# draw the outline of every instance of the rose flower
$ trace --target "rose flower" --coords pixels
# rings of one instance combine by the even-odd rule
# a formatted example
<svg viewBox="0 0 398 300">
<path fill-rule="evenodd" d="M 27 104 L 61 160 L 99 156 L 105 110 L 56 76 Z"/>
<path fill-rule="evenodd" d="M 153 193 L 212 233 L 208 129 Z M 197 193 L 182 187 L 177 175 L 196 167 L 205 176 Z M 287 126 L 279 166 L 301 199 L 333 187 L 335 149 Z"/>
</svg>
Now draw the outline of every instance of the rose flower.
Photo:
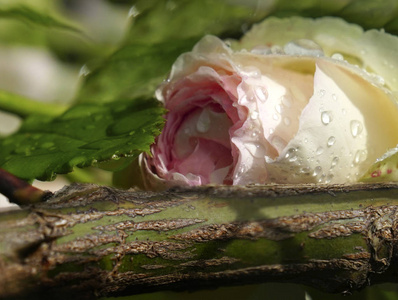
<svg viewBox="0 0 398 300">
<path fill-rule="evenodd" d="M 256 26 L 239 41 L 225 42 L 214 36 L 205 36 L 195 46 L 192 51 L 181 55 L 173 65 L 169 78 L 158 88 L 156 95 L 168 111 L 164 129 L 151 149 L 151 155 L 142 155 L 139 160 L 146 188 L 158 188 L 176 185 L 279 183 L 340 183 L 355 182 L 381 155 L 398 144 L 398 108 L 394 93 L 395 73 L 388 67 L 383 67 L 374 43 L 379 39 L 379 47 L 383 48 L 381 35 L 393 40 L 398 55 L 398 38 L 376 31 L 363 32 L 358 26 L 348 24 L 339 19 L 325 18 L 316 20 L 297 18 L 279 20 L 272 18 Z"/>
</svg>

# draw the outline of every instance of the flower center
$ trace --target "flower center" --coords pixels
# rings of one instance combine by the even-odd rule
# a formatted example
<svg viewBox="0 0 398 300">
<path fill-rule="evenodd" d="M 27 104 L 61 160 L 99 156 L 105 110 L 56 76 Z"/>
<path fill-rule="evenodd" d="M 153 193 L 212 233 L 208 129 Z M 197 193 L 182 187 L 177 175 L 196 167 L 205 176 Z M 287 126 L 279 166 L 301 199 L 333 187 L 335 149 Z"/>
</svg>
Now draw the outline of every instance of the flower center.
<svg viewBox="0 0 398 300">
<path fill-rule="evenodd" d="M 202 184 L 215 183 L 222 183 L 227 175 L 232 165 L 233 160 L 231 152 L 231 145 L 229 133 L 229 129 L 233 125 L 226 113 L 208 105 L 203 108 L 197 108 L 193 110 L 185 117 L 177 131 L 171 153 L 172 157 L 169 169 L 182 174 L 186 176 L 192 174 L 201 177 Z"/>
</svg>

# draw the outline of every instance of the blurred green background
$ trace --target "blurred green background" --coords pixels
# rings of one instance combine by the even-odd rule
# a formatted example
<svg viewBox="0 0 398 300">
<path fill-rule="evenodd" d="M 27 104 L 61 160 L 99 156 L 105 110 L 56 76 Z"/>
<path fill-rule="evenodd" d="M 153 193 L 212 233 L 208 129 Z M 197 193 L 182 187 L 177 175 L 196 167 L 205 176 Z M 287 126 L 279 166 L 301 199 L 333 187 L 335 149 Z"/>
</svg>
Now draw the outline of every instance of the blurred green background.
<svg viewBox="0 0 398 300">
<path fill-rule="evenodd" d="M 190 49 L 205 34 L 214 34 L 224 38 L 239 38 L 252 24 L 272 15 L 280 17 L 298 15 L 309 17 L 338 16 L 366 28 L 381 28 L 393 34 L 398 34 L 398 0 L 303 0 L 299 1 L 281 0 L 113 0 L 0 0 L 0 97 L 12 99 L 15 94 L 44 103 L 55 104 L 59 107 L 69 106 L 78 103 L 107 103 L 123 98 L 152 97 L 156 87 L 166 76 L 173 62 L 179 54 Z M 122 299 L 214 299 L 218 298 L 245 299 L 341 299 L 341 295 L 327 295 L 314 290 L 295 285 L 266 284 L 192 293 L 174 293 L 170 292 L 142 295 Z M 90 168 L 82 171 L 77 169 L 66 177 L 61 177 L 49 184 L 35 183 L 45 189 L 57 189 L 71 181 L 89 181 L 112 185 L 112 172 Z M 396 285 L 385 285 L 354 294 L 349 299 L 396 299 Z M 0 136 L 4 137 L 16 131 L 21 123 L 21 118 L 3 108 L 0 100 Z"/>
</svg>

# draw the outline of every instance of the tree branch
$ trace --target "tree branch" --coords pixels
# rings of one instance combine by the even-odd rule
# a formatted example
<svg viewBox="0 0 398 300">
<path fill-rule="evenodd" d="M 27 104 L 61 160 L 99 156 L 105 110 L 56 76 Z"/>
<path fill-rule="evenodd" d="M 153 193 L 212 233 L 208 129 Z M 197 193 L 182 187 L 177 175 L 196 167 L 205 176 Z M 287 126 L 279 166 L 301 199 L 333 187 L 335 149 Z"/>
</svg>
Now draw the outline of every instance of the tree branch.
<svg viewBox="0 0 398 300">
<path fill-rule="evenodd" d="M 0 298 L 48 298 L 67 299 L 77 295 L 81 298 L 93 299 L 99 296 L 118 296 L 170 289 L 174 290 L 193 289 L 272 281 L 302 283 L 329 292 L 350 292 L 375 283 L 396 281 L 397 256 L 398 184 L 334 186 L 303 185 L 299 186 L 277 185 L 238 187 L 206 187 L 175 189 L 160 193 L 121 190 L 93 185 L 74 184 L 60 191 L 47 201 L 0 215 Z"/>
</svg>

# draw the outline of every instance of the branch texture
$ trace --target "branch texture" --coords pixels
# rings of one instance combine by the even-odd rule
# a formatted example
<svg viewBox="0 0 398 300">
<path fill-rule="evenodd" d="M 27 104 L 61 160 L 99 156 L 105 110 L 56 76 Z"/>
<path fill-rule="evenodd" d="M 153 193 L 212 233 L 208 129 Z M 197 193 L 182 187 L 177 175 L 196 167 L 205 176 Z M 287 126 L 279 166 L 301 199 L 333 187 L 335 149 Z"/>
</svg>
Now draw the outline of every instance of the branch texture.
<svg viewBox="0 0 398 300">
<path fill-rule="evenodd" d="M 396 281 L 398 220 L 398 184 L 369 185 L 363 184 L 347 186 L 279 185 L 237 187 L 206 187 L 175 189 L 160 193 L 145 192 L 132 190 L 126 191 L 94 185 L 73 184 L 60 191 L 47 201 L 0 215 L 0 298 L 47 298 L 68 299 L 77 295 L 81 298 L 94 299 L 100 296 L 120 296 L 168 289 L 181 290 L 272 281 L 301 283 L 329 292 L 350 292 L 375 283 Z"/>
</svg>

